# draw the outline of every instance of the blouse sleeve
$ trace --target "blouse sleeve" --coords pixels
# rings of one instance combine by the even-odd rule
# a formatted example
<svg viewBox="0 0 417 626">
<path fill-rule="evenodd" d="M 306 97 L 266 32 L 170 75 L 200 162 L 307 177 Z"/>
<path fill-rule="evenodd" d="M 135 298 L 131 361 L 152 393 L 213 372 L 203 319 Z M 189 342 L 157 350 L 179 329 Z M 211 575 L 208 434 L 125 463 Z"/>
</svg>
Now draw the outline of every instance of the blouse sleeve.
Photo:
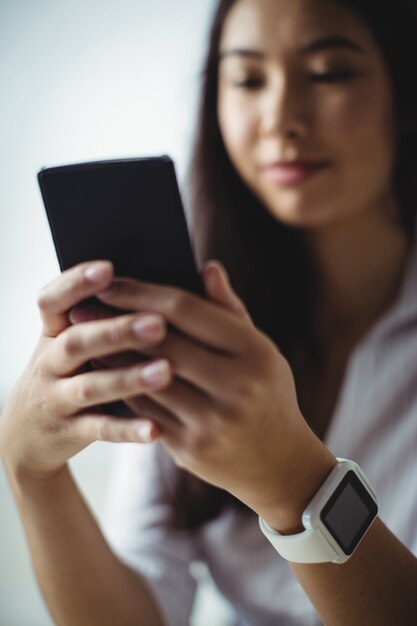
<svg viewBox="0 0 417 626">
<path fill-rule="evenodd" d="M 167 626 L 182 626 L 189 624 L 196 588 L 196 583 L 189 571 L 190 562 L 200 559 L 196 534 L 170 528 L 168 523 L 171 510 L 168 497 L 177 469 L 174 463 L 158 442 L 150 444 L 123 443 L 117 449 L 109 487 L 109 491 L 103 523 L 103 530 L 111 547 L 121 560 L 138 572 L 144 577 L 160 608 Z"/>
</svg>

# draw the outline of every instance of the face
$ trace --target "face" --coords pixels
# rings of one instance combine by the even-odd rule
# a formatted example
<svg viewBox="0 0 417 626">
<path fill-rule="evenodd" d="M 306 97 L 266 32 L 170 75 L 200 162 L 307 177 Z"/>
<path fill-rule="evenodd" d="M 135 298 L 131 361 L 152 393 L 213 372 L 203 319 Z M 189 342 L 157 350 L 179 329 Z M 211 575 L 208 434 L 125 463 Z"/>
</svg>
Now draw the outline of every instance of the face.
<svg viewBox="0 0 417 626">
<path fill-rule="evenodd" d="M 218 112 L 219 126 L 229 157 L 241 177 L 272 214 L 284 223 L 299 227 L 318 228 L 335 221 L 357 218 L 375 212 L 379 215 L 392 214 L 394 204 L 391 188 L 395 143 L 394 105 L 389 77 L 378 47 L 366 25 L 354 14 L 331 0 L 238 0 L 229 13 L 224 24 L 220 45 Z"/>
</svg>

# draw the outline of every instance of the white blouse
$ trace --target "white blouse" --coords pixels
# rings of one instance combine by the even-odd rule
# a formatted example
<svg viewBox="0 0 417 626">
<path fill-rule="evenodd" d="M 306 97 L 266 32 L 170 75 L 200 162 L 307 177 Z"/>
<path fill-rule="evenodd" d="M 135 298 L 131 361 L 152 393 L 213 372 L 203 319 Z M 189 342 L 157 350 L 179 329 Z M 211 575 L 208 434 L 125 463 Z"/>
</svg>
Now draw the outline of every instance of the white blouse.
<svg viewBox="0 0 417 626">
<path fill-rule="evenodd" d="M 171 531 L 165 523 L 170 513 L 166 495 L 177 467 L 168 456 L 162 472 L 156 459 L 161 453 L 161 445 L 157 442 L 148 445 L 124 444 L 117 449 L 117 460 L 112 479 L 109 512 L 104 524 L 104 532 L 116 553 L 145 577 L 160 606 L 168 626 L 187 626 L 197 585 L 189 568 L 191 561 L 200 560 L 206 563 L 219 590 L 233 606 L 236 613 L 236 626 L 318 626 L 321 622 L 307 596 L 293 575 L 290 568 L 261 533 L 256 515 L 244 515 L 231 509 L 195 533 Z M 333 417 L 325 438 L 325 444 L 335 456 L 351 459 L 359 463 L 374 486 L 378 495 L 381 520 L 417 557 L 417 247 L 411 255 L 397 299 L 351 353 Z"/>
</svg>

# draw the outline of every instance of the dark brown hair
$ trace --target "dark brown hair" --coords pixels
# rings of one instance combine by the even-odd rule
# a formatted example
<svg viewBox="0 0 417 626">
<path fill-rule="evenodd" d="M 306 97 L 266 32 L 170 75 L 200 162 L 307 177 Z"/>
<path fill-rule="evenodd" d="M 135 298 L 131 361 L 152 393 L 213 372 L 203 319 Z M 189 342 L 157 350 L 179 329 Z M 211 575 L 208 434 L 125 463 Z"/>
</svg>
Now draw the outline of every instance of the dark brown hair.
<svg viewBox="0 0 417 626">
<path fill-rule="evenodd" d="M 218 53 L 223 24 L 230 10 L 237 0 L 220 0 L 212 22 L 207 56 L 202 74 L 201 97 L 193 152 L 190 162 L 187 191 L 191 214 L 192 237 L 199 266 L 209 259 L 218 259 L 226 266 L 233 286 L 245 303 L 255 324 L 272 338 L 291 363 L 291 346 L 296 338 L 307 344 L 310 303 L 308 264 L 295 230 L 277 222 L 239 177 L 226 152 L 220 132 L 217 116 Z M 356 13 L 366 22 L 382 52 L 391 77 L 396 104 L 398 144 L 393 182 L 400 206 L 403 228 L 413 237 L 416 212 L 415 171 L 416 166 L 417 108 L 416 80 L 413 75 L 412 64 L 417 57 L 417 20 L 414 3 L 406 0 L 333 0 Z M 173 465 L 161 448 L 161 463 L 169 464 L 164 469 L 176 472 L 176 485 L 172 493 L 173 526 L 182 529 L 196 529 L 219 514 L 228 505 L 253 514 L 245 505 L 223 490 L 213 487 Z"/>
</svg>

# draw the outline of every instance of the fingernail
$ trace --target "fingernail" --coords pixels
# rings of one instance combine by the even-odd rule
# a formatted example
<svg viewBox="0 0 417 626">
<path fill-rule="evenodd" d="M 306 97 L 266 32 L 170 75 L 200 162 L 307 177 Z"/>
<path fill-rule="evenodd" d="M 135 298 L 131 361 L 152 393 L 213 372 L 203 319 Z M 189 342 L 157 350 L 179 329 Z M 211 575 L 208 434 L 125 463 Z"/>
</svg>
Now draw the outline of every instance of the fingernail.
<svg viewBox="0 0 417 626">
<path fill-rule="evenodd" d="M 217 262 L 213 261 L 208 261 L 210 262 L 207 262 L 203 269 L 204 269 L 204 272 L 209 271 L 210 271 L 214 268 L 219 266 L 218 265 Z"/>
<path fill-rule="evenodd" d="M 140 377 L 144 379 L 148 383 L 157 385 L 165 383 L 169 381 L 170 371 L 169 364 L 167 360 L 161 360 L 145 367 L 141 369 L 140 373 Z"/>
<path fill-rule="evenodd" d="M 229 280 L 228 275 L 225 270 L 225 269 L 221 263 L 217 261 L 211 261 L 213 262 L 209 262 L 205 268 L 205 270 L 209 272 L 209 274 L 215 269 L 217 272 L 221 274 L 224 280 L 229 284 Z"/>
<path fill-rule="evenodd" d="M 133 332 L 138 338 L 143 339 L 148 339 L 150 340 L 159 338 L 161 335 L 162 327 L 162 323 L 159 317 L 152 316 L 148 316 L 139 319 L 132 323 L 132 328 Z"/>
<path fill-rule="evenodd" d="M 109 278 L 109 265 L 100 265 L 96 266 L 90 267 L 85 270 L 85 276 L 88 281 L 93 284 L 99 284 L 103 282 Z"/>
<path fill-rule="evenodd" d="M 227 283 L 230 283 L 228 274 L 226 270 L 222 264 L 221 263 L 217 263 L 217 268 Z"/>
<path fill-rule="evenodd" d="M 146 423 L 139 424 L 135 429 L 135 435 L 139 437 L 140 441 L 149 442 L 153 441 L 152 430 L 152 426 L 151 424 L 146 422 Z"/>
</svg>

